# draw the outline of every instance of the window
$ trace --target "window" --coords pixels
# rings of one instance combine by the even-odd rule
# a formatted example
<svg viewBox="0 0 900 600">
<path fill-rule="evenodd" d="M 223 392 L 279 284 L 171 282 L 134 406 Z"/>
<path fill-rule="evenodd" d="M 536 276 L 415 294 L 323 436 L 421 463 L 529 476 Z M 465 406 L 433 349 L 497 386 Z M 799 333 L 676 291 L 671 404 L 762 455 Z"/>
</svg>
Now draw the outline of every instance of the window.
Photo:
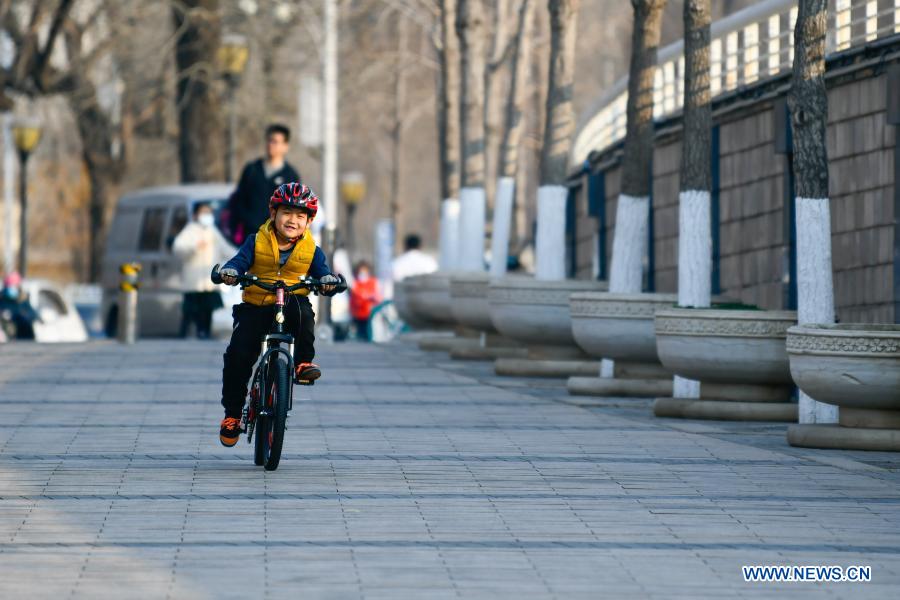
<svg viewBox="0 0 900 600">
<path fill-rule="evenodd" d="M 141 251 L 159 251 L 160 249 L 167 210 L 166 208 L 152 208 L 145 210 L 139 240 L 138 249 Z"/>
</svg>

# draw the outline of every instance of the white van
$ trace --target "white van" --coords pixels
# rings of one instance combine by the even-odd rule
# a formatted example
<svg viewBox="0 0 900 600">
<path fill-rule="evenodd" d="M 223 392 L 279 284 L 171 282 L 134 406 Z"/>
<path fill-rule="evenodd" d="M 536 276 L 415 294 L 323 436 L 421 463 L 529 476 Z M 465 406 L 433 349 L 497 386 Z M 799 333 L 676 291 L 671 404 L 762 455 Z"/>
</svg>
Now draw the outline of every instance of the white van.
<svg viewBox="0 0 900 600">
<path fill-rule="evenodd" d="M 107 239 L 102 267 L 101 284 L 103 288 L 103 298 L 101 308 L 107 335 L 115 335 L 118 313 L 118 287 L 120 280 L 119 268 L 122 263 L 137 262 L 142 266 L 138 295 L 139 334 L 144 337 L 177 336 L 180 328 L 182 296 L 180 260 L 171 252 L 174 238 L 190 220 L 195 204 L 208 202 L 215 212 L 217 223 L 221 225 L 222 212 L 234 188 L 229 184 L 189 184 L 142 189 L 126 195 L 119 200 Z M 237 287 L 221 286 L 225 306 L 213 315 L 213 335 L 231 333 L 231 306 L 240 300 L 240 291 Z"/>
</svg>

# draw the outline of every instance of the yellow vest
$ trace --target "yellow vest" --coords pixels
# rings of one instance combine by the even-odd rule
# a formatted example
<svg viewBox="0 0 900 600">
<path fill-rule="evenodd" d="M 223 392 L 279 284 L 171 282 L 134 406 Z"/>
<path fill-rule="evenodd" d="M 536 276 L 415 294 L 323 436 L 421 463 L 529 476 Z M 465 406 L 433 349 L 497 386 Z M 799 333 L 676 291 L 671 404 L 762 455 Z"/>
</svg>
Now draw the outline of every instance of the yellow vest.
<svg viewBox="0 0 900 600">
<path fill-rule="evenodd" d="M 254 259 L 249 272 L 266 281 L 282 280 L 291 285 L 307 274 L 316 251 L 316 244 L 311 232 L 307 230 L 297 242 L 284 266 L 280 266 L 280 255 L 272 221 L 268 219 L 258 230 L 255 241 Z M 242 298 L 244 302 L 256 305 L 271 305 L 275 303 L 275 295 L 257 286 L 250 286 L 243 290 Z M 299 290 L 292 293 L 296 295 L 309 295 L 309 290 Z"/>
</svg>

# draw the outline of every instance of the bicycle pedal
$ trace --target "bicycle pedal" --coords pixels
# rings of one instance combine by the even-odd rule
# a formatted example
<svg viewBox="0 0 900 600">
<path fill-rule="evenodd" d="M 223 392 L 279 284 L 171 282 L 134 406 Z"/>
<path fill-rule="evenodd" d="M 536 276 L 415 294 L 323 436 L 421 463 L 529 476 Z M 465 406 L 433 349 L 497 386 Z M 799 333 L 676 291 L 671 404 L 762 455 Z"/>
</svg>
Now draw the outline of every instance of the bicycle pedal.
<svg viewBox="0 0 900 600">
<path fill-rule="evenodd" d="M 307 386 L 311 386 L 315 385 L 315 381 L 313 380 L 298 380 L 295 382 L 299 385 Z"/>
</svg>

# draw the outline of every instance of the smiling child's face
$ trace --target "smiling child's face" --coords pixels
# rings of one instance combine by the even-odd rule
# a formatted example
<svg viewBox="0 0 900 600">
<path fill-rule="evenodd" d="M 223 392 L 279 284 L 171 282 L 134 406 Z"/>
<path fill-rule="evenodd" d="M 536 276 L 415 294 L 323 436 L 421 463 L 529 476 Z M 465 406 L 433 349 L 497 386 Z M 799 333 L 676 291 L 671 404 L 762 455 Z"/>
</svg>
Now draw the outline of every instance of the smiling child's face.
<svg viewBox="0 0 900 600">
<path fill-rule="evenodd" d="M 276 209 L 272 215 L 274 226 L 276 230 L 282 237 L 290 239 L 298 238 L 304 234 L 310 221 L 308 214 L 305 210 L 293 207 L 285 206 L 281 206 Z"/>
</svg>

